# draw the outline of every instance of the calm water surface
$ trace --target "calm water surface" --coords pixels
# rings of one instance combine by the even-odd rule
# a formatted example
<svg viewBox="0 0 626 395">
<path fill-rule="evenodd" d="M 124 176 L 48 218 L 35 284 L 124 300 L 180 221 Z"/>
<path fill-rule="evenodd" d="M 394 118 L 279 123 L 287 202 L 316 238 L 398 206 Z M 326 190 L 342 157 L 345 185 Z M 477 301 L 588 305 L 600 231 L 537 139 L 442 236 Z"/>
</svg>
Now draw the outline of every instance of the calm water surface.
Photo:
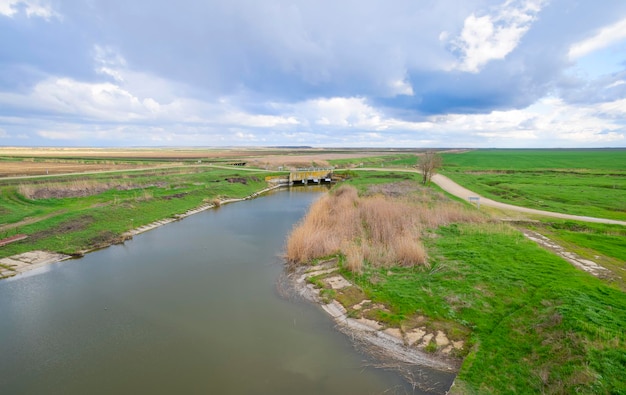
<svg viewBox="0 0 626 395">
<path fill-rule="evenodd" d="M 233 204 L 199 214 L 138 236 L 126 243 L 89 254 L 82 259 L 64 262 L 14 279 L 0 281 L 0 394 L 111 394 L 115 393 L 184 394 L 383 394 L 423 393 L 412 388 L 396 373 L 371 367 L 374 362 L 355 350 L 347 337 L 335 331 L 331 320 L 316 306 L 307 302 L 282 299 L 276 291 L 276 281 L 283 269 L 280 257 L 286 235 L 320 193 L 305 188 L 279 192 L 250 201 Z M 451 382 L 451 375 L 441 375 L 439 391 Z"/>
</svg>

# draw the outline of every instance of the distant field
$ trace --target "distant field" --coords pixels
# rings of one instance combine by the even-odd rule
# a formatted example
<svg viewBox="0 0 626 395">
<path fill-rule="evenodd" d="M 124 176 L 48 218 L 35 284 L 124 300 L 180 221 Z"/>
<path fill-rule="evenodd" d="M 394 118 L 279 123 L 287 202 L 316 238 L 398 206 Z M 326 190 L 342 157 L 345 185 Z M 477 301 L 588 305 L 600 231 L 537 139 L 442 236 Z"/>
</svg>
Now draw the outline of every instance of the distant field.
<svg viewBox="0 0 626 395">
<path fill-rule="evenodd" d="M 89 172 L 136 169 L 164 165 L 175 165 L 205 163 L 226 164 L 235 162 L 244 163 L 248 167 L 274 170 L 292 168 L 337 166 L 337 163 L 359 163 L 365 160 L 379 165 L 386 161 L 402 158 L 412 158 L 413 165 L 416 157 L 412 154 L 396 154 L 388 156 L 389 152 L 395 152 L 399 150 L 351 149 L 286 148 L 240 148 L 236 149 L 220 148 L 58 148 L 24 148 L 0 147 L 0 178 L 6 177 Z"/>
<path fill-rule="evenodd" d="M 45 175 L 107 171 L 116 171 L 157 166 L 158 164 L 154 163 L 134 162 L 134 163 L 104 160 L 99 161 L 71 160 L 35 159 L 29 158 L 20 159 L 18 158 L 7 159 L 0 158 L 0 177 L 13 177 L 22 176 Z"/>
<path fill-rule="evenodd" d="M 476 150 L 451 154 L 443 154 L 445 171 L 475 171 L 479 170 L 492 171 L 503 171 L 512 170 L 517 172 L 522 171 L 547 171 L 552 170 L 560 172 L 574 170 L 578 173 L 610 173 L 615 170 L 621 172 L 622 176 L 626 174 L 626 149 L 579 150 L 515 150 Z"/>
<path fill-rule="evenodd" d="M 4 147 L 0 149 L 0 157 L 4 156 L 9 157 L 54 158 L 81 159 L 88 158 L 92 159 L 96 158 L 105 159 L 118 159 L 122 158 L 135 160 L 148 159 L 170 160 L 193 159 L 206 158 L 237 157 L 250 155 L 250 150 L 241 149 L 237 150 L 227 149 L 191 148 L 47 148 L 25 147 Z"/>
<path fill-rule="evenodd" d="M 486 197 L 516 205 L 545 210 L 580 215 L 622 220 L 626 220 L 626 149 L 622 150 L 479 150 L 456 154 L 444 154 L 444 166 L 441 172 L 460 184 Z"/>
</svg>

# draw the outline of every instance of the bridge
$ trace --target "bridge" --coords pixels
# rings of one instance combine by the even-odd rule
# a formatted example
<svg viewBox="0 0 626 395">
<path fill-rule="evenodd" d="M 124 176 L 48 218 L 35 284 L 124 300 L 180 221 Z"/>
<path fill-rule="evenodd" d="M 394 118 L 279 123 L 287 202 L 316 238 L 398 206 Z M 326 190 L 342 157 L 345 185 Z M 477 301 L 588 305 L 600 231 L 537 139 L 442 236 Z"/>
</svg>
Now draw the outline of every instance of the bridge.
<svg viewBox="0 0 626 395">
<path fill-rule="evenodd" d="M 287 177 L 287 175 L 281 176 L 270 176 L 266 177 L 266 181 L 271 183 L 289 185 L 306 185 L 310 183 L 317 184 L 328 183 L 332 182 L 333 172 L 333 168 L 307 168 L 305 169 L 296 169 L 295 171 L 291 171 Z"/>
</svg>

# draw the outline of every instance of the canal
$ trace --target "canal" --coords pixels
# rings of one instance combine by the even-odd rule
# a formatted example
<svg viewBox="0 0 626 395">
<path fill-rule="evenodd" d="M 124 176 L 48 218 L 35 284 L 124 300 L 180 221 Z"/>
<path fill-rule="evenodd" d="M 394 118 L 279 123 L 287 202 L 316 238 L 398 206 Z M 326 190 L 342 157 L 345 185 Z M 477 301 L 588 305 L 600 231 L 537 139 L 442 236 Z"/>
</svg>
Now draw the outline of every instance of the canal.
<svg viewBox="0 0 626 395">
<path fill-rule="evenodd" d="M 292 188 L 255 199 L 210 210 L 140 235 L 125 243 L 91 253 L 81 259 L 63 262 L 7 280 L 0 281 L 0 394 L 97 394 L 130 393 L 168 394 L 398 394 L 429 393 L 414 388 L 395 371 L 375 368 L 375 362 L 354 348 L 349 338 L 335 329 L 332 320 L 317 306 L 302 300 L 284 299 L 277 291 L 276 283 L 283 270 L 281 253 L 287 234 L 323 190 L 310 188 Z M 448 374 L 440 379 L 449 383 L 451 378 Z"/>
</svg>

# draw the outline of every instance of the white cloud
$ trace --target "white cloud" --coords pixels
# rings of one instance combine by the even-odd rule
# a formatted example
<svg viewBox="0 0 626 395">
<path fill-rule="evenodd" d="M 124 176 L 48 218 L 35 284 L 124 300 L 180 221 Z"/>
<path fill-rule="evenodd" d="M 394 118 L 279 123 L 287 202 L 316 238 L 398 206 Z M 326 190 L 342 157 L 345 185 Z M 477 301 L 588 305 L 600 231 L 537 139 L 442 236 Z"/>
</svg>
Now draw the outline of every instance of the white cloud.
<svg viewBox="0 0 626 395">
<path fill-rule="evenodd" d="M 14 17 L 20 10 L 22 7 L 28 18 L 29 17 L 39 17 L 48 20 L 52 18 L 61 18 L 61 15 L 54 10 L 51 5 L 46 3 L 45 1 L 37 0 L 0 0 L 0 14 L 9 17 Z"/>
<path fill-rule="evenodd" d="M 127 121 L 140 118 L 151 111 L 139 98 L 135 97 L 131 93 L 112 83 L 89 83 L 77 81 L 69 78 L 53 78 L 42 82 L 36 85 L 31 97 L 44 108 L 64 113 L 104 120 Z"/>
<path fill-rule="evenodd" d="M 466 18 L 460 36 L 450 42 L 453 48 L 461 53 L 461 60 L 453 67 L 459 70 L 475 73 L 490 61 L 503 59 L 516 48 L 523 36 L 528 31 L 545 1 L 541 0 L 528 0 L 522 1 L 508 0 L 502 5 L 496 8 L 489 14 L 478 16 L 474 13 Z M 448 35 L 445 31 L 438 37 L 445 40 Z"/>
<path fill-rule="evenodd" d="M 96 64 L 96 72 L 113 77 L 114 80 L 118 82 L 124 82 L 123 71 L 127 65 L 126 60 L 117 51 L 112 48 L 107 46 L 95 45 L 94 48 L 94 60 Z"/>
<path fill-rule="evenodd" d="M 271 103 L 272 114 L 251 113 L 238 106 L 236 97 L 225 97 L 202 101 L 181 96 L 165 103 L 150 97 L 143 97 L 114 83 L 85 83 L 66 78 L 52 78 L 39 83 L 30 94 L 21 96 L 0 93 L 0 105 L 27 103 L 39 112 L 55 114 L 54 118 L 29 119 L 28 124 L 38 130 L 37 135 L 45 141 L 114 145 L 140 145 L 163 144 L 192 145 L 299 144 L 333 146 L 392 146 L 396 147 L 429 146 L 469 147 L 478 146 L 511 147 L 535 147 L 602 146 L 608 144 L 626 144 L 626 99 L 591 105 L 571 105 L 556 97 L 545 98 L 524 109 L 496 111 L 484 114 L 452 114 L 432 116 L 419 121 L 408 121 L 389 116 L 362 97 L 343 97 L 321 98 L 293 103 Z M 25 124 L 22 117 L 8 118 L 0 118 L 0 123 L 4 128 L 12 124 L 19 128 Z M 84 123 L 85 119 L 104 122 Z M 8 135 L 0 129 L 0 138 Z"/>
<path fill-rule="evenodd" d="M 413 95 L 414 93 L 413 88 L 410 83 L 409 83 L 405 80 L 395 80 L 390 83 L 390 91 L 391 95 L 395 96 L 396 95 Z"/>
<path fill-rule="evenodd" d="M 573 60 L 580 58 L 597 50 L 605 48 L 611 45 L 626 39 L 626 18 L 614 24 L 605 27 L 596 32 L 593 36 L 572 45 L 569 51 L 569 58 Z"/>
<path fill-rule="evenodd" d="M 241 111 L 223 109 L 226 110 L 224 115 L 218 117 L 212 122 L 223 124 L 259 128 L 266 128 L 275 127 L 283 125 L 296 125 L 300 123 L 296 118 L 289 116 L 259 115 L 245 113 Z"/>
<path fill-rule="evenodd" d="M 601 112 L 612 117 L 618 118 L 622 118 L 622 119 L 626 118 L 626 99 L 622 99 L 600 104 L 598 107 Z"/>
</svg>

